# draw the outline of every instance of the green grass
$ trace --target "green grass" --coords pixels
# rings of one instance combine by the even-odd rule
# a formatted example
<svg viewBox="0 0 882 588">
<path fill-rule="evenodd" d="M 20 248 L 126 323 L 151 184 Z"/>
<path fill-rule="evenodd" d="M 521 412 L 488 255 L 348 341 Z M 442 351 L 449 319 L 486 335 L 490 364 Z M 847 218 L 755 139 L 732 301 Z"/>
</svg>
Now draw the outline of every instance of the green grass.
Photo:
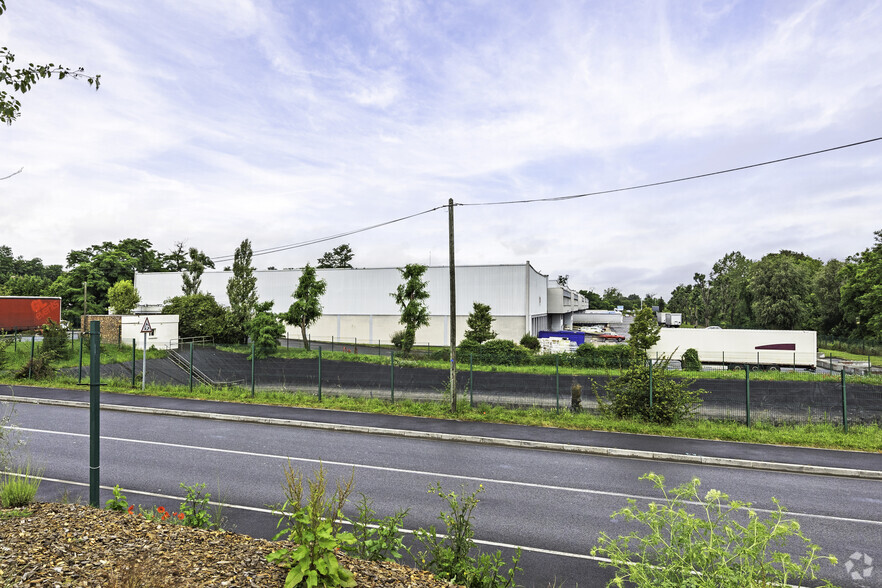
<svg viewBox="0 0 882 588">
<path fill-rule="evenodd" d="M 510 409 L 485 405 L 469 408 L 467 398 L 460 402 L 460 409 L 453 415 L 448 404 L 437 402 L 418 402 L 406 399 L 392 403 L 386 400 L 355 397 L 324 396 L 321 401 L 311 393 L 258 389 L 253 399 L 249 388 L 215 388 L 195 386 L 192 394 L 187 386 L 158 385 L 148 384 L 145 395 L 286 406 L 294 406 L 396 415 L 414 416 L 482 422 L 503 423 L 582 430 L 597 430 L 731 441 L 882 452 L 882 428 L 875 425 L 851 425 L 847 434 L 839 427 L 827 424 L 777 425 L 756 421 L 751 428 L 734 422 L 699 420 L 691 420 L 670 427 L 636 421 L 612 419 L 589 413 L 574 414 L 565 409 L 559 413 L 540 408 Z M 779 372 L 751 372 L 751 380 L 839 380 L 839 375 L 826 376 L 819 374 Z M 322 359 L 336 359 L 388 365 L 390 358 L 323 351 Z M 58 376 L 38 383 L 42 386 L 75 389 L 81 389 L 75 377 Z M 142 394 L 140 389 L 132 389 L 130 381 L 113 380 L 101 386 L 104 391 L 134 394 Z M 684 377 L 744 379 L 743 372 L 683 372 Z M 496 368 L 496 370 L 550 375 L 554 373 L 554 366 L 523 366 L 519 368 Z M 448 369 L 448 363 L 405 359 L 400 365 Z M 281 349 L 277 355 L 281 357 L 318 357 L 318 351 L 307 352 L 301 349 Z M 606 370 L 568 370 L 560 375 L 608 375 Z M 882 384 L 882 378 L 846 376 L 847 382 Z M 127 361 L 131 361 L 131 346 L 116 352 Z M 31 383 L 12 380 L 8 374 L 1 374 L 0 383 Z M 108 364 L 114 356 L 115 346 L 108 346 L 106 355 Z M 225 350 L 250 351 L 246 346 L 225 346 Z M 162 352 L 150 351 L 148 357 L 161 356 Z M 494 371 L 484 365 L 482 371 Z"/>
<path fill-rule="evenodd" d="M 824 353 L 826 357 L 835 357 L 850 360 L 866 362 L 869 356 L 870 361 L 873 366 L 882 366 L 882 356 L 877 355 L 855 354 L 828 348 L 819 348 L 818 351 Z"/>
<path fill-rule="evenodd" d="M 3 474 L 0 478 L 0 507 L 5 508 L 16 508 L 25 506 L 33 502 L 41 482 L 42 471 L 38 472 L 32 472 L 30 462 L 24 468 L 20 467 L 13 473 L 9 473 Z"/>
</svg>

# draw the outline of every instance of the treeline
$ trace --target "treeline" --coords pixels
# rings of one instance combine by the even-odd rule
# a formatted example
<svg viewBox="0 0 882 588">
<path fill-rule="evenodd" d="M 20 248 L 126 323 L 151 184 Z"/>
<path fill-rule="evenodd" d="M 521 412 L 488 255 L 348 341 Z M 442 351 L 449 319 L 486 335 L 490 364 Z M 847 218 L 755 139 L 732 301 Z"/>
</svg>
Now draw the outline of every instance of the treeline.
<svg viewBox="0 0 882 588">
<path fill-rule="evenodd" d="M 665 310 L 683 313 L 684 321 L 699 326 L 717 325 L 727 328 L 756 328 L 813 330 L 830 337 L 882 340 L 882 230 L 875 232 L 875 246 L 848 257 L 845 261 L 833 259 L 826 262 L 800 253 L 786 250 L 765 255 L 760 260 L 750 260 L 737 251 L 726 255 L 715 263 L 708 274 L 696 273 L 691 284 L 680 284 L 674 289 Z"/>
</svg>

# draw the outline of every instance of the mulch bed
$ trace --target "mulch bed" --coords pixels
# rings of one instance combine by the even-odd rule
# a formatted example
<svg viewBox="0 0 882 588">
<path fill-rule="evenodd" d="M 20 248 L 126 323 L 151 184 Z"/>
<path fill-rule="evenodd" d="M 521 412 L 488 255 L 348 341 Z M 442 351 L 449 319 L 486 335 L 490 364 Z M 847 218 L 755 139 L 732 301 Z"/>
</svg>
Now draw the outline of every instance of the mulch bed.
<svg viewBox="0 0 882 588">
<path fill-rule="evenodd" d="M 99 586 L 113 588 L 207 587 L 212 586 L 283 586 L 287 570 L 266 561 L 266 556 L 280 546 L 292 546 L 290 542 L 274 542 L 220 530 L 206 530 L 149 521 L 127 513 L 110 511 L 75 504 L 35 503 L 21 510 L 32 514 L 14 517 L 11 510 L 0 510 L 0 586 Z M 450 588 L 448 584 L 435 578 L 432 574 L 390 562 L 368 562 L 341 555 L 337 556 L 342 566 L 354 573 L 358 587 Z"/>
</svg>

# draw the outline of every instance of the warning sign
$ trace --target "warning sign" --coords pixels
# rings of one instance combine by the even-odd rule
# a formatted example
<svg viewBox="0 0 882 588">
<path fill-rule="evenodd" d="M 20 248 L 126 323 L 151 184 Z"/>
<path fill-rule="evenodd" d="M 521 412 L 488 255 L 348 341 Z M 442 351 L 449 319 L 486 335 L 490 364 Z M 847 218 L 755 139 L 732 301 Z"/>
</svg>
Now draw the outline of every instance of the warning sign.
<svg viewBox="0 0 882 588">
<path fill-rule="evenodd" d="M 149 322 L 149 318 L 145 318 L 145 320 L 140 332 L 143 333 L 152 333 L 153 330 Z"/>
</svg>

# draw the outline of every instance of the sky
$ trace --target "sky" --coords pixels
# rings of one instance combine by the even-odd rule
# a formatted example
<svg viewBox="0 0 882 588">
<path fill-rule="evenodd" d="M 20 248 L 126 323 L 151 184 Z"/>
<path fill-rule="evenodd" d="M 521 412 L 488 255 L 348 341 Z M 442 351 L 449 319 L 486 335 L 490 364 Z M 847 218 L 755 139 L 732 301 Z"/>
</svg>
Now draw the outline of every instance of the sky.
<svg viewBox="0 0 882 588">
<path fill-rule="evenodd" d="M 9 0 L 0 21 L 0 42 L 16 55 L 17 63 L 59 63 L 102 76 L 98 92 L 78 80 L 44 80 L 23 96 L 21 118 L 0 130 L 0 177 L 24 170 L 0 183 L 0 241 L 18 255 L 63 265 L 68 251 L 126 238 L 149 239 L 157 250 L 169 253 L 179 241 L 224 261 L 246 237 L 256 251 L 321 239 L 442 207 L 422 215 L 342 238 L 254 257 L 255 267 L 302 267 L 343 242 L 353 247 L 355 267 L 399 267 L 409 263 L 448 265 L 448 198 L 454 203 L 456 264 L 530 264 L 551 279 L 568 274 L 571 288 L 664 296 L 733 250 L 755 260 L 784 248 L 822 259 L 842 259 L 873 245 L 873 232 L 882 229 L 882 141 L 750 170 L 656 187 L 554 202 L 501 205 L 489 203 L 583 194 L 691 176 L 882 137 L 882 1 L 632 1 L 186 0 Z"/>
</svg>

